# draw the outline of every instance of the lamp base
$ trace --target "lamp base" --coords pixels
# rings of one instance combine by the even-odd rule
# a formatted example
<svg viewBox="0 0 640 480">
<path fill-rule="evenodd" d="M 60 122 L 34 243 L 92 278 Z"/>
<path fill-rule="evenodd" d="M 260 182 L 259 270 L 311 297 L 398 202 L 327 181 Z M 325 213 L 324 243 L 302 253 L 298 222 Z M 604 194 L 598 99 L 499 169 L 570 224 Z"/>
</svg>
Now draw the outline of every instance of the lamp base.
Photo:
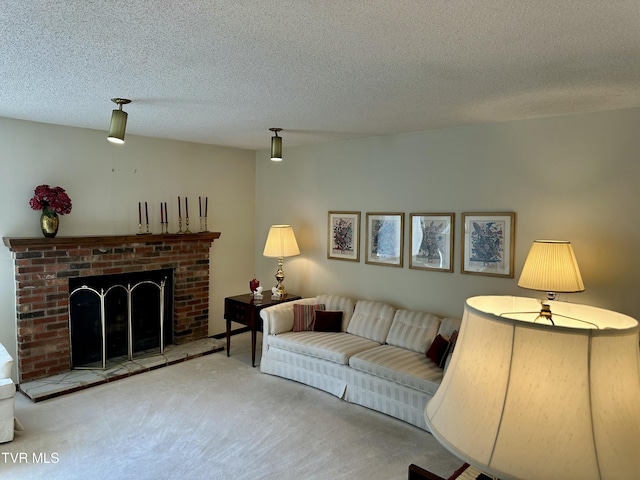
<svg viewBox="0 0 640 480">
<path fill-rule="evenodd" d="M 283 264 L 283 257 L 280 257 L 279 260 L 278 269 L 276 273 L 275 277 L 277 281 L 276 292 L 282 297 L 286 295 L 287 293 L 283 283 L 285 276 L 283 269 L 282 270 Z"/>
<path fill-rule="evenodd" d="M 278 284 L 276 287 L 276 294 L 280 296 L 281 297 L 283 297 L 287 295 L 287 292 L 283 284 Z"/>
</svg>

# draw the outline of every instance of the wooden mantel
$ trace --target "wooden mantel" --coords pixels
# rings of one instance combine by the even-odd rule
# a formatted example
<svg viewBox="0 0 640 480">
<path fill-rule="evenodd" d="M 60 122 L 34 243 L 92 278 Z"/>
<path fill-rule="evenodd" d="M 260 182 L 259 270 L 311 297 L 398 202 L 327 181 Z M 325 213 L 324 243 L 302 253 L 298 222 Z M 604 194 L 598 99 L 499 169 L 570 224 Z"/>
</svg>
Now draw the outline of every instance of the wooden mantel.
<svg viewBox="0 0 640 480">
<path fill-rule="evenodd" d="M 63 236 L 51 238 L 39 237 L 3 237 L 4 244 L 11 250 L 15 248 L 42 248 L 75 245 L 76 246 L 115 245 L 133 243 L 139 243 L 148 244 L 166 241 L 174 242 L 177 241 L 212 241 L 220 237 L 220 232 L 201 232 L 201 233 L 177 234 L 124 235 L 86 236 L 71 236 L 67 237 Z"/>
</svg>

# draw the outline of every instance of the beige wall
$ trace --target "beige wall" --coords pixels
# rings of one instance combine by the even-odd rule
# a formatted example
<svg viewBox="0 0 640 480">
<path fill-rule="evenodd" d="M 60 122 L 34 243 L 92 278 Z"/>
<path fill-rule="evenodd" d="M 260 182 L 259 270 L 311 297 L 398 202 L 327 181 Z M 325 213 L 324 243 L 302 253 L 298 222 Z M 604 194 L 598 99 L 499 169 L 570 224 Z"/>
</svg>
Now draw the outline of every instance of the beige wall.
<svg viewBox="0 0 640 480">
<path fill-rule="evenodd" d="M 177 231 L 177 196 L 188 195 L 190 202 L 191 230 L 198 229 L 198 196 L 209 196 L 209 230 L 222 232 L 221 238 L 215 241 L 211 256 L 211 303 L 210 334 L 224 333 L 223 300 L 225 296 L 245 291 L 254 266 L 255 155 L 253 151 L 133 136 L 128 134 L 124 145 L 113 145 L 106 140 L 106 132 L 50 125 L 0 118 L 0 236 L 39 237 L 39 212 L 32 211 L 28 204 L 35 186 L 44 183 L 61 186 L 67 190 L 73 202 L 72 213 L 61 217 L 60 236 L 114 234 L 128 234 L 137 232 L 138 201 L 148 201 L 152 232 L 160 233 L 159 203 L 167 201 L 171 231 Z M 16 341 L 13 266 L 10 251 L 3 245 L 0 249 L 0 341 L 14 355 Z"/>
<path fill-rule="evenodd" d="M 532 241 L 539 238 L 571 240 L 587 287 L 583 294 L 562 294 L 559 299 L 604 307 L 640 318 L 638 287 L 640 231 L 639 212 L 640 148 L 640 109 L 465 127 L 287 148 L 287 132 L 283 133 L 284 162 L 271 163 L 266 150 L 256 153 L 256 273 L 264 286 L 273 286 L 276 260 L 262 257 L 262 249 L 270 223 L 292 223 L 303 254 L 285 260 L 286 285 L 289 291 L 307 296 L 319 293 L 342 293 L 358 298 L 379 299 L 400 306 L 421 309 L 444 315 L 461 316 L 465 298 L 481 294 L 511 294 L 540 298 L 542 294 L 517 287 L 517 279 Z M 515 279 L 460 274 L 460 224 L 461 212 L 517 212 Z M 408 214 L 412 212 L 456 212 L 455 273 L 408 270 Z M 364 224 L 365 212 L 405 212 L 405 266 L 401 269 L 364 264 Z M 361 262 L 355 263 L 327 259 L 327 213 L 330 209 L 362 211 Z"/>
<path fill-rule="evenodd" d="M 283 137 L 285 160 L 279 164 L 269 161 L 267 149 L 258 152 L 127 135 L 125 146 L 111 145 L 105 138 L 105 132 L 41 124 L 0 118 L 0 235 L 5 236 L 39 236 L 38 215 L 27 206 L 34 187 L 42 182 L 65 187 L 74 201 L 73 213 L 63 216 L 60 235 L 122 234 L 137 231 L 137 201 L 149 201 L 152 219 L 156 217 L 155 204 L 166 200 L 175 230 L 176 196 L 190 195 L 192 215 L 199 195 L 209 197 L 209 229 L 223 232 L 212 251 L 210 335 L 224 332 L 223 297 L 245 291 L 254 271 L 265 287 L 273 286 L 277 260 L 261 257 L 269 224 L 292 223 L 303 254 L 285 260 L 286 284 L 289 290 L 306 296 L 324 292 L 388 301 L 398 306 L 427 310 L 442 315 L 461 315 L 464 298 L 480 294 L 510 294 L 540 296 L 515 285 L 531 242 L 537 238 L 571 239 L 583 273 L 586 292 L 561 295 L 560 299 L 600 306 L 640 317 L 640 301 L 636 292 L 640 258 L 639 190 L 640 108 L 595 114 L 464 127 L 287 148 L 286 131 Z M 360 264 L 327 259 L 327 211 L 354 210 L 365 212 L 400 211 L 407 214 L 404 269 L 364 264 L 364 227 Z M 517 215 L 515 279 L 460 274 L 460 213 L 470 211 L 515 211 Z M 456 212 L 455 273 L 443 273 L 407 269 L 408 214 L 412 212 Z M 15 353 L 15 320 L 13 266 L 8 248 L 0 247 L 0 341 Z"/>
</svg>

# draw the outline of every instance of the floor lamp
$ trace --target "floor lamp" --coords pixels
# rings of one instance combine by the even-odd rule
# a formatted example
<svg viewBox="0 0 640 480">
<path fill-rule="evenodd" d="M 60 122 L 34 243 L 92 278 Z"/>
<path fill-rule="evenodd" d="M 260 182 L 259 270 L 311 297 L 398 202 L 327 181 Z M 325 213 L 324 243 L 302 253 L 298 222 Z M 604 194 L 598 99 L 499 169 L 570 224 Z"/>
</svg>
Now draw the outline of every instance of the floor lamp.
<svg viewBox="0 0 640 480">
<path fill-rule="evenodd" d="M 634 318 L 607 310 L 562 302 L 550 302 L 556 316 L 554 325 L 534 321 L 533 314 L 512 313 L 534 310 L 539 303 L 535 299 L 501 296 L 470 297 L 466 302 L 461 328 L 451 362 L 441 385 L 425 411 L 425 417 L 432 434 L 455 455 L 482 471 L 501 479 L 552 480 L 572 479 L 589 480 L 638 478 L 640 470 L 640 381 L 639 324 Z"/>
<path fill-rule="evenodd" d="M 505 296 L 481 296 L 467 299 L 456 347 L 441 385 L 425 410 L 425 419 L 433 435 L 455 455 L 482 471 L 504 480 L 570 480 L 637 479 L 640 472 L 640 327 L 636 319 L 616 312 L 594 307 L 550 300 L 544 301 L 543 310 L 553 311 L 553 323 L 541 320 L 540 301 L 532 298 Z M 566 289 L 577 288 L 582 279 Z"/>
</svg>

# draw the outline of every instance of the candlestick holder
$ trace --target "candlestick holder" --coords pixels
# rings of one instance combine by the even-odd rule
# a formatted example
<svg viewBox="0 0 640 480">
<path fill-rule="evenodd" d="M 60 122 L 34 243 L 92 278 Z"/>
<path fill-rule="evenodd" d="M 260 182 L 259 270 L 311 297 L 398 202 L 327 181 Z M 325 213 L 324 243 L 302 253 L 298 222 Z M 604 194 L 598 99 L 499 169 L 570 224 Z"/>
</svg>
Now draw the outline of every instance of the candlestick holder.
<svg viewBox="0 0 640 480">
<path fill-rule="evenodd" d="M 136 234 L 141 235 L 143 234 L 142 228 L 142 224 L 140 222 L 138 225 L 138 233 Z"/>
<path fill-rule="evenodd" d="M 184 232 L 185 234 L 192 233 L 189 229 L 189 219 L 188 215 L 185 219 L 185 230 Z"/>
<path fill-rule="evenodd" d="M 179 229 L 177 233 L 180 234 L 186 233 L 182 231 L 182 219 L 180 216 L 178 219 L 178 223 Z"/>
<path fill-rule="evenodd" d="M 207 217 L 205 216 L 200 218 L 200 231 L 203 233 L 208 232 L 207 225 Z"/>
<path fill-rule="evenodd" d="M 146 223 L 146 230 L 145 234 L 150 235 L 151 233 L 149 225 L 149 223 Z"/>
</svg>

